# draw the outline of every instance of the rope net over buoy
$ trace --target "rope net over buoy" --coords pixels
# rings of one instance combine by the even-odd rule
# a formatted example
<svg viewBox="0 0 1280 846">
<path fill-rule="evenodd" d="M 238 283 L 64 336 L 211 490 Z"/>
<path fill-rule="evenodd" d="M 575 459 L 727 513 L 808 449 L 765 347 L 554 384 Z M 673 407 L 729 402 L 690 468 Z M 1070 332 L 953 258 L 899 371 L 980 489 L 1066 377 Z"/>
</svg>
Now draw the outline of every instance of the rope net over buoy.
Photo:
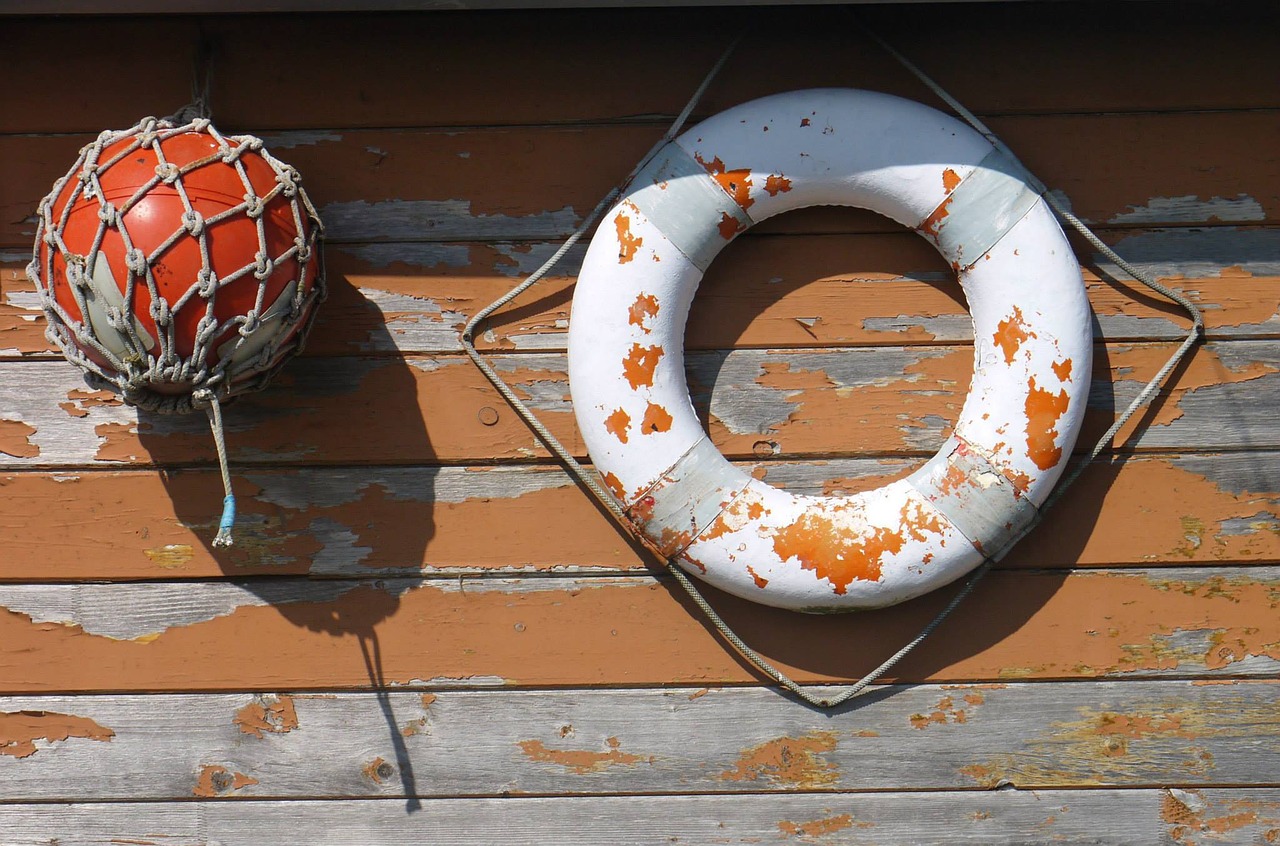
<svg viewBox="0 0 1280 846">
<path fill-rule="evenodd" d="M 48 321 L 47 336 L 83 373 L 91 386 L 116 392 L 131 406 L 166 414 L 205 410 L 214 432 L 225 488 L 224 513 L 214 545 L 229 545 L 234 512 L 222 425 L 221 402 L 264 387 L 289 358 L 301 350 L 326 290 L 320 248 L 323 227 L 295 169 L 270 155 L 256 136 L 223 136 L 203 116 L 180 125 L 150 116 L 125 131 L 106 131 L 80 151 L 77 161 L 39 204 L 34 256 L 26 272 L 37 288 Z"/>
</svg>

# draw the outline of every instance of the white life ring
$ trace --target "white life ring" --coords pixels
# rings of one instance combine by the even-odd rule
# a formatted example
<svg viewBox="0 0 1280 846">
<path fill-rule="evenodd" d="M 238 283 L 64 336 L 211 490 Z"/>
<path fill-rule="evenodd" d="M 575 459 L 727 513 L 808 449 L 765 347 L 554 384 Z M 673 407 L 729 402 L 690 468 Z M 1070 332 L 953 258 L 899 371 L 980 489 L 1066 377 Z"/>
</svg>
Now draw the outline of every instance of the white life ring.
<svg viewBox="0 0 1280 846">
<path fill-rule="evenodd" d="M 651 161 L 600 225 L 587 252 L 573 298 L 569 340 L 569 378 L 574 409 L 589 455 L 636 528 L 660 551 L 694 574 L 733 594 L 770 605 L 810 611 L 881 607 L 915 597 L 1002 555 L 1031 522 L 1066 464 L 1084 413 L 1091 370 L 1091 314 L 1078 265 L 1061 229 L 1022 169 L 966 125 L 924 105 L 887 95 L 859 90 L 819 89 L 769 96 L 720 113 L 681 135 Z M 933 458 L 910 477 L 848 498 L 795 495 L 762 483 L 728 462 L 708 440 L 688 396 L 682 343 L 688 311 L 697 286 L 712 258 L 738 233 L 773 214 L 818 204 L 873 209 L 930 239 L 957 272 L 969 305 L 975 337 L 974 377 L 953 434 Z"/>
</svg>

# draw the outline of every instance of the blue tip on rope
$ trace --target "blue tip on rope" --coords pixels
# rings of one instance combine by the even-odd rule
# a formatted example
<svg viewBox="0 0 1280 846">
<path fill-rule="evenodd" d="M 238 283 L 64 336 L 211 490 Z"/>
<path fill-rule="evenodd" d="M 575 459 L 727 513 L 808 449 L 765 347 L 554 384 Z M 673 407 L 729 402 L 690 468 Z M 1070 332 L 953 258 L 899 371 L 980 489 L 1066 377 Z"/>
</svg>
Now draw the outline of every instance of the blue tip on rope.
<svg viewBox="0 0 1280 846">
<path fill-rule="evenodd" d="M 236 511 L 235 496 L 230 494 L 224 497 L 223 511 L 219 525 L 219 530 L 213 542 L 215 546 L 232 546 L 231 530 L 235 522 Z"/>
</svg>

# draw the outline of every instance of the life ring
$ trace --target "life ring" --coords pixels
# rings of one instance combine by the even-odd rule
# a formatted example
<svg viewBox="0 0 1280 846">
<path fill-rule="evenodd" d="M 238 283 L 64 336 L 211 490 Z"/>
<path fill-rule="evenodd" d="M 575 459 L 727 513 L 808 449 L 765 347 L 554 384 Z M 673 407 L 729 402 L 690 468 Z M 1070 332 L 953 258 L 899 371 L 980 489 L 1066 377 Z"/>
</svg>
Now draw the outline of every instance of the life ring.
<svg viewBox="0 0 1280 846">
<path fill-rule="evenodd" d="M 762 98 L 725 111 L 686 131 L 651 160 L 600 225 L 587 251 L 573 298 L 568 347 L 570 387 L 576 418 L 594 465 L 639 531 L 663 554 L 723 590 L 766 604 L 810 612 L 879 607 L 903 601 L 952 581 L 1006 550 L 1031 523 L 1066 464 L 1085 410 L 1091 367 L 1091 314 L 1078 265 L 1059 225 L 1023 170 L 967 125 L 924 105 L 876 92 L 819 88 Z M 712 259 L 736 234 L 777 213 L 814 205 L 856 206 L 878 212 L 921 233 L 952 263 L 968 301 L 975 337 L 974 377 L 953 433 L 936 455 L 912 475 L 867 493 L 844 497 L 794 495 L 757 480 L 725 460 L 703 431 L 688 395 L 682 338 L 696 287 Z"/>
</svg>

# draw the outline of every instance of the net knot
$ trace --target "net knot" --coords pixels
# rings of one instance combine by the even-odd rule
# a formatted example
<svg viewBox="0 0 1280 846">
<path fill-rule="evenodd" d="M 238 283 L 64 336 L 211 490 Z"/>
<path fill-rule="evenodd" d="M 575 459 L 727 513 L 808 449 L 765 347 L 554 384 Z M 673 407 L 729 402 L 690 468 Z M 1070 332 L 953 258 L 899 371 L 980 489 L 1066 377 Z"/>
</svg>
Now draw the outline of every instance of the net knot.
<svg viewBox="0 0 1280 846">
<path fill-rule="evenodd" d="M 261 322 L 258 314 L 256 310 L 249 310 L 244 316 L 239 332 L 242 337 L 246 337 L 250 335 L 259 328 Z"/>
<path fill-rule="evenodd" d="M 262 253 L 260 252 L 255 255 L 254 277 L 260 281 L 269 278 L 274 272 L 275 267 L 274 262 Z"/>
<path fill-rule="evenodd" d="M 143 252 L 137 248 L 132 248 L 126 251 L 125 260 L 126 267 L 133 275 L 141 276 L 145 275 L 147 264 L 146 258 Z"/>
<path fill-rule="evenodd" d="M 194 209 L 184 212 L 181 218 L 183 226 L 190 235 L 197 238 L 205 231 L 205 218 L 197 211 Z"/>
<path fill-rule="evenodd" d="M 100 207 L 98 213 L 98 218 L 110 228 L 118 228 L 119 224 L 120 216 L 118 208 L 113 204 L 104 201 Z"/>
<path fill-rule="evenodd" d="M 171 185 L 177 181 L 180 175 L 180 170 L 177 165 L 171 162 L 164 162 L 157 165 L 155 169 L 155 173 L 162 181 L 165 184 Z"/>
<path fill-rule="evenodd" d="M 287 197 L 293 197 L 297 195 L 298 185 L 301 179 L 297 171 L 292 168 L 283 168 L 277 175 L 277 181 L 281 186 L 283 195 Z"/>
<path fill-rule="evenodd" d="M 261 198 L 253 194 L 244 195 L 246 217 L 253 219 L 257 219 L 263 214 L 264 208 L 264 204 Z"/>
<path fill-rule="evenodd" d="M 197 292 L 200 297 L 206 300 L 212 298 L 218 287 L 218 280 L 216 275 L 212 269 L 204 268 L 197 272 Z"/>
</svg>

